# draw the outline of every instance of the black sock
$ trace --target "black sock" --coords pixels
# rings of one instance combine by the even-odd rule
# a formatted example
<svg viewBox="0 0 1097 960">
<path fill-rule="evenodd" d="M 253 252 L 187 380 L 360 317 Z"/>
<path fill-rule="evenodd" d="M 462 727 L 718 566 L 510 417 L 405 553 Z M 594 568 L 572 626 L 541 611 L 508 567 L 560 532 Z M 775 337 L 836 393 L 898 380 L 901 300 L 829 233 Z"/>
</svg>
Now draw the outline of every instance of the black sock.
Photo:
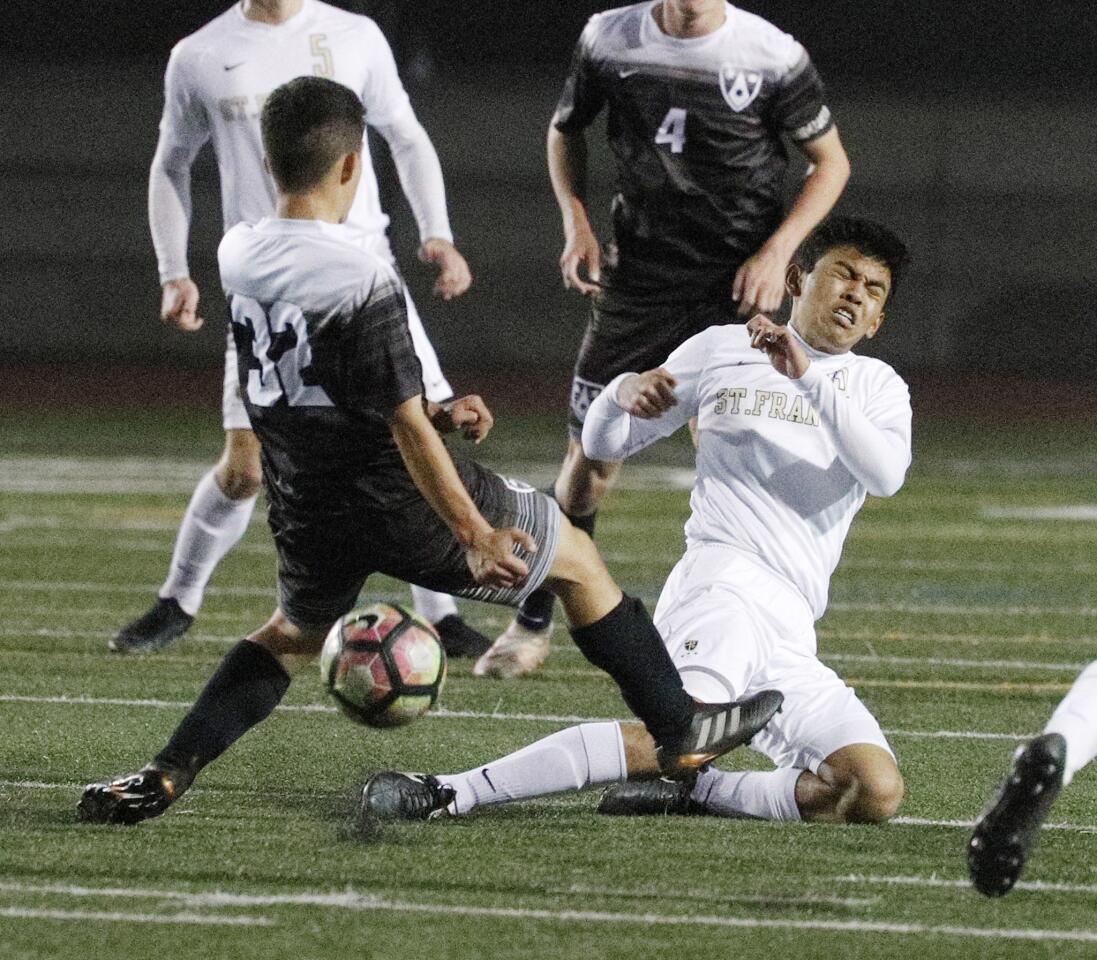
<svg viewBox="0 0 1097 960">
<path fill-rule="evenodd" d="M 517 623 L 530 630 L 543 630 L 552 624 L 555 595 L 546 589 L 541 588 L 531 594 L 520 606 L 516 615 Z M 565 513 L 572 525 L 593 537 L 597 512 L 596 510 L 588 515 L 581 516 Z M 555 487 L 553 483 L 544 492 L 555 500 Z"/>
<path fill-rule="evenodd" d="M 261 645 L 243 639 L 227 653 L 190 710 L 176 729 L 166 746 L 155 758 L 154 766 L 176 773 L 176 794 L 183 792 L 201 768 L 218 757 L 241 736 L 268 716 L 283 697 L 291 680 L 276 658 Z"/>
<path fill-rule="evenodd" d="M 658 745 L 667 737 L 681 733 L 691 720 L 694 702 L 684 690 L 680 677 L 653 623 L 640 600 L 625 595 L 617 607 L 595 623 L 571 631 L 573 639 L 580 650 L 591 663 L 607 672 L 617 683 L 628 706 L 645 725 Z"/>
</svg>

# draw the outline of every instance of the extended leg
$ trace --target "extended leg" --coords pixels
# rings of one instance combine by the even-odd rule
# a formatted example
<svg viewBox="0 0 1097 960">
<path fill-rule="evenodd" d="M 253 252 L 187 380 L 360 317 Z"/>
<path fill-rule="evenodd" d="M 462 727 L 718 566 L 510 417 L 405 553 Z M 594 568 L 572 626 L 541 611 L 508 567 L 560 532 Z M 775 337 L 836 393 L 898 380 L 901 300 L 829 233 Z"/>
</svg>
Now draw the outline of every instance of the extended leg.
<svg viewBox="0 0 1097 960">
<path fill-rule="evenodd" d="M 265 626 L 237 644 L 228 652 L 186 716 L 181 721 L 167 744 L 142 771 L 87 786 L 76 810 L 81 821 L 111 823 L 134 823 L 161 814 L 189 787 L 200 770 L 227 750 L 237 739 L 268 716 L 284 695 L 290 683 L 290 675 L 319 654 L 328 627 L 303 629 L 294 626 L 277 610 Z"/>
</svg>

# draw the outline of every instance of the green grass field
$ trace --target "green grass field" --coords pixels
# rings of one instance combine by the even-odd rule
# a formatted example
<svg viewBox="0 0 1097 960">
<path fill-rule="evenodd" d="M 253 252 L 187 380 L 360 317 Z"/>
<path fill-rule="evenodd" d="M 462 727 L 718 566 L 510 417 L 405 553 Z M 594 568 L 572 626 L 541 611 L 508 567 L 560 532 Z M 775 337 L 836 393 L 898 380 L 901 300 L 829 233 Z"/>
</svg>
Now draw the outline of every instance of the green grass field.
<svg viewBox="0 0 1097 960">
<path fill-rule="evenodd" d="M 599 819 L 594 795 L 571 795 L 479 813 L 469 819 L 392 827 L 368 844 L 349 836 L 346 817 L 356 786 L 374 768 L 461 770 L 582 718 L 619 717 L 623 708 L 610 681 L 587 665 L 562 631 L 543 672 L 511 683 L 472 680 L 467 661 L 453 661 L 439 712 L 403 730 L 376 733 L 354 726 L 331 710 L 313 670 L 295 682 L 281 710 L 217 762 L 167 816 L 132 828 L 78 826 L 73 809 L 84 782 L 139 766 L 160 747 L 229 644 L 264 620 L 273 606 L 274 558 L 261 511 L 243 543 L 219 568 L 199 619 L 185 642 L 157 656 L 131 659 L 106 653 L 106 639 L 153 598 L 193 482 L 218 451 L 212 415 L 94 412 L 77 415 L 0 414 L 0 957 L 180 956 L 228 958 L 527 958 L 736 956 L 871 957 L 1097 957 L 1097 776 L 1088 770 L 1061 796 L 1022 885 L 1004 901 L 986 901 L 968 888 L 963 854 L 969 827 L 1020 736 L 1036 732 L 1097 646 L 1097 486 L 1097 426 L 1084 423 L 920 425 L 915 466 L 905 489 L 890 501 L 870 501 L 854 527 L 819 634 L 821 655 L 854 685 L 889 733 L 907 780 L 909 794 L 897 822 L 881 829 L 700 819 Z M 631 468 L 601 514 L 598 540 L 621 585 L 652 603 L 681 548 L 688 447 L 671 443 Z M 482 452 L 491 464 L 546 478 L 563 445 L 558 424 L 526 419 L 502 424 Z M 466 616 L 490 634 L 504 626 L 506 611 L 467 604 Z M 402 586 L 379 578 L 369 586 L 369 598 L 407 598 Z M 746 750 L 726 761 L 733 766 L 763 765 Z M 1041 510 L 1086 506 L 1054 520 Z"/>
</svg>

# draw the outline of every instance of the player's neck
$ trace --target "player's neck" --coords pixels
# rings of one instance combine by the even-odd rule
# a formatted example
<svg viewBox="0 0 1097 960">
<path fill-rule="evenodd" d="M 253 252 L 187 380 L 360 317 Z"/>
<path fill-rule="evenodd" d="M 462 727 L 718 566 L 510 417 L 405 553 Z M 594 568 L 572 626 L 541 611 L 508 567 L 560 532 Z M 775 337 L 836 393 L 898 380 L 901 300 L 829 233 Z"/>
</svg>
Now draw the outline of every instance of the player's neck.
<svg viewBox="0 0 1097 960">
<path fill-rule="evenodd" d="M 245 18 L 259 22 L 278 25 L 282 23 L 296 15 L 302 8 L 304 0 L 242 0 L 242 11 Z"/>
<path fill-rule="evenodd" d="M 332 198 L 319 193 L 303 193 L 301 194 L 281 194 L 278 198 L 276 213 L 280 219 L 314 220 L 336 224 L 340 223 L 346 218 L 341 198 Z"/>
<path fill-rule="evenodd" d="M 652 12 L 657 25 L 664 34 L 679 39 L 691 39 L 705 36 L 718 30 L 726 21 L 726 8 L 723 2 L 707 4 L 702 8 L 696 3 L 685 3 L 674 0 L 663 0 Z"/>
</svg>

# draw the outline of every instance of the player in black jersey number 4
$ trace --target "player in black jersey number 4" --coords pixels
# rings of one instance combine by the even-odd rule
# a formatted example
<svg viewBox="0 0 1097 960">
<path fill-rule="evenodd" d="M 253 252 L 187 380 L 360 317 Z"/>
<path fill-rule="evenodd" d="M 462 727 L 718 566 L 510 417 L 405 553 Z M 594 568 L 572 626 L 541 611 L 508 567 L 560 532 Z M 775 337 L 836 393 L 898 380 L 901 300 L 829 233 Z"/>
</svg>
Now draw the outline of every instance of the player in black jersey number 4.
<svg viewBox="0 0 1097 960">
<path fill-rule="evenodd" d="M 593 16 L 580 37 L 565 87 L 548 132 L 548 164 L 567 239 L 560 261 L 565 285 L 591 297 L 591 315 L 575 367 L 570 408 L 570 443 L 552 494 L 573 523 L 592 534 L 597 506 L 617 475 L 620 465 L 585 458 L 579 441 L 586 410 L 605 385 L 621 373 L 651 370 L 690 337 L 711 326 L 777 310 L 783 297 L 786 268 L 794 251 L 837 201 L 849 175 L 849 165 L 811 59 L 795 39 L 759 17 L 719 0 L 651 0 Z M 524 602 L 516 619 L 474 667 L 476 675 L 517 676 L 538 668 L 548 652 L 554 599 L 543 590 Z M 608 112 L 607 132 L 618 184 L 612 207 L 613 242 L 602 252 L 587 211 L 585 129 L 605 107 Z M 790 140 L 813 164 L 789 211 L 782 211 L 781 189 L 787 166 L 786 140 Z"/>
<path fill-rule="evenodd" d="M 200 770 L 273 710 L 288 688 L 291 673 L 315 658 L 331 625 L 352 607 L 367 577 L 374 572 L 477 599 L 515 605 L 542 583 L 563 601 L 580 651 L 615 678 L 629 707 L 647 725 L 649 772 L 688 776 L 710 759 L 751 739 L 777 711 L 783 696 L 769 689 L 737 702 L 697 704 L 688 696 L 655 628 L 640 601 L 624 596 L 609 575 L 590 538 L 567 522 L 551 499 L 526 485 L 507 480 L 470 461 L 451 459 L 435 428 L 459 429 L 481 440 L 492 420 L 480 397 L 463 397 L 444 410 L 424 402 L 420 365 L 410 337 L 402 285 L 387 262 L 361 249 L 342 222 L 355 195 L 361 168 L 362 103 L 350 89 L 319 77 L 301 77 L 275 90 L 262 108 L 263 145 L 279 192 L 277 216 L 230 229 L 218 250 L 221 273 L 229 303 L 248 415 L 262 446 L 264 482 L 279 562 L 280 605 L 268 623 L 230 650 L 164 749 L 141 771 L 86 787 L 77 812 L 86 821 L 132 823 L 160 814 L 185 791 Z"/>
</svg>

